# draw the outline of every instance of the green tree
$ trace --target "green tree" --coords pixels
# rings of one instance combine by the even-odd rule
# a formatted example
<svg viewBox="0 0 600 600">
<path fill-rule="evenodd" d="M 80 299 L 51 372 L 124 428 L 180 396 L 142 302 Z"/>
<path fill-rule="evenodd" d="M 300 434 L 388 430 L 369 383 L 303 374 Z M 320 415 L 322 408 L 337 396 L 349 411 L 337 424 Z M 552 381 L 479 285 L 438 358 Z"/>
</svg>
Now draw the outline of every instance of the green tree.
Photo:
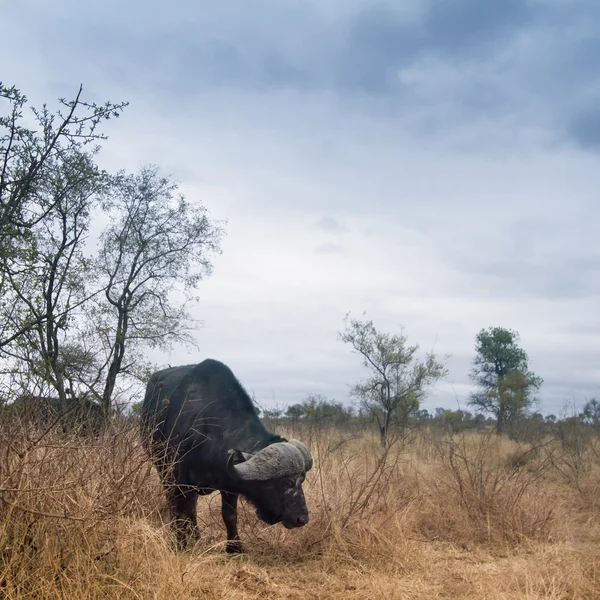
<svg viewBox="0 0 600 600">
<path fill-rule="evenodd" d="M 517 332 L 501 327 L 490 327 L 480 331 L 476 337 L 476 354 L 470 376 L 479 389 L 470 396 L 469 403 L 478 409 L 493 415 L 496 420 L 496 431 L 501 434 L 520 415 L 530 407 L 533 402 L 533 393 L 540 388 L 543 382 L 541 378 L 529 371 L 527 354 L 518 344 L 520 338 Z"/>
<path fill-rule="evenodd" d="M 369 376 L 354 386 L 352 393 L 377 423 L 382 445 L 388 445 L 390 432 L 395 427 L 403 427 L 407 425 L 410 417 L 418 413 L 421 401 L 436 382 L 447 375 L 446 367 L 434 353 L 428 353 L 422 361 L 417 358 L 418 345 L 409 345 L 403 331 L 399 334 L 388 334 L 377 330 L 372 320 L 363 320 L 351 319 L 347 316 L 345 320 L 345 330 L 339 334 L 342 342 L 350 345 L 354 352 L 360 355 Z"/>
<path fill-rule="evenodd" d="M 455 410 L 440 408 L 436 408 L 436 423 L 442 428 L 452 433 L 456 433 L 469 428 L 472 427 L 473 416 L 470 412 L 461 410 Z"/>
<path fill-rule="evenodd" d="M 299 405 L 306 420 L 315 424 L 332 424 L 340 426 L 348 423 L 353 418 L 353 412 L 351 407 L 344 406 L 341 402 L 330 400 L 319 394 L 311 394 Z"/>
<path fill-rule="evenodd" d="M 414 416 L 417 421 L 422 423 L 426 423 L 432 419 L 432 416 L 427 409 L 421 409 L 416 412 Z"/>
<path fill-rule="evenodd" d="M 302 417 L 306 416 L 306 412 L 305 407 L 301 404 L 298 403 L 288 407 L 285 412 L 286 417 L 290 418 L 293 422 L 297 422 Z"/>
</svg>

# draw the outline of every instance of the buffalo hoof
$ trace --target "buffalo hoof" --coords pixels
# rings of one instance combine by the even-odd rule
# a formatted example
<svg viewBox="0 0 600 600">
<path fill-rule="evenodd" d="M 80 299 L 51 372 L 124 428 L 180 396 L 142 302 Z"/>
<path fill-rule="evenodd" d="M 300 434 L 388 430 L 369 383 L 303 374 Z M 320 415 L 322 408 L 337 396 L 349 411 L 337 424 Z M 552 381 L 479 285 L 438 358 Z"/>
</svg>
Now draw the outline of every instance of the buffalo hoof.
<svg viewBox="0 0 600 600">
<path fill-rule="evenodd" d="M 232 541 L 228 541 L 226 545 L 226 552 L 229 554 L 239 554 L 244 552 L 243 547 L 240 541 L 238 540 L 234 540 Z"/>
</svg>

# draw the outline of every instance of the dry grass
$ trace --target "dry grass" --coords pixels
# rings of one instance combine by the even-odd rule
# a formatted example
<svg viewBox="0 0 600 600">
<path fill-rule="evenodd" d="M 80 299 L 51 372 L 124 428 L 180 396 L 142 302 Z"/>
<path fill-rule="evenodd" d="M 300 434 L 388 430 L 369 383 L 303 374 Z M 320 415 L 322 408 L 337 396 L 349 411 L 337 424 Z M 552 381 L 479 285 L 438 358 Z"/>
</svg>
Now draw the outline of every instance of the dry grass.
<svg viewBox="0 0 600 600">
<path fill-rule="evenodd" d="M 441 437 L 423 432 L 406 437 L 384 453 L 375 438 L 351 436 L 335 430 L 287 432 L 310 443 L 316 461 L 305 485 L 312 521 L 304 528 L 291 531 L 258 523 L 251 507 L 242 504 L 240 522 L 247 555 L 227 556 L 223 551 L 225 537 L 217 494 L 198 500 L 202 538 L 194 550 L 178 554 L 171 551 L 163 497 L 156 476 L 140 446 L 134 425 L 120 424 L 94 441 L 52 432 L 45 435 L 5 422 L 0 430 L 0 597 L 9 599 L 108 598 L 212 599 L 285 598 L 362 598 L 600 598 L 600 533 L 597 494 L 600 471 L 593 444 L 585 451 L 578 447 L 574 461 L 572 447 L 552 440 L 536 448 L 519 446 L 504 438 L 477 433 Z"/>
</svg>

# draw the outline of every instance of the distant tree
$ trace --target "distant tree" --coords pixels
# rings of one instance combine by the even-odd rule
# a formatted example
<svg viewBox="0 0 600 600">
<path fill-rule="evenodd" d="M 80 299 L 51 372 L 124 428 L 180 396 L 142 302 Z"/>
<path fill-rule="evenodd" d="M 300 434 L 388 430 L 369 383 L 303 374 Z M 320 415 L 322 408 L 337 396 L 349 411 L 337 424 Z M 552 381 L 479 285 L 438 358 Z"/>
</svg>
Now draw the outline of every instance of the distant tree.
<svg viewBox="0 0 600 600">
<path fill-rule="evenodd" d="M 479 332 L 476 337 L 476 354 L 472 371 L 470 376 L 479 389 L 471 395 L 469 403 L 478 409 L 493 415 L 496 420 L 496 429 L 498 433 L 504 432 L 508 426 L 533 403 L 533 392 L 539 389 L 544 380 L 529 371 L 527 353 L 518 345 L 519 334 L 512 330 L 499 327 L 490 327 Z"/>
<path fill-rule="evenodd" d="M 346 406 L 340 402 L 333 401 L 319 394 L 315 395 L 310 394 L 300 405 L 306 420 L 316 424 L 332 424 L 340 426 L 349 422 L 353 417 L 353 412 L 352 407 Z"/>
<path fill-rule="evenodd" d="M 539 412 L 535 411 L 537 412 L 534 412 L 529 415 L 529 419 L 536 423 L 543 423 L 545 420 L 544 416 Z"/>
<path fill-rule="evenodd" d="M 523 415 L 515 422 L 511 423 L 511 428 L 510 433 L 512 438 L 517 441 L 535 444 L 540 443 L 550 430 L 551 426 L 542 414 L 537 411 L 532 413 Z"/>
<path fill-rule="evenodd" d="M 441 420 L 443 419 L 447 410 L 448 409 L 446 409 L 442 407 L 437 407 L 433 410 L 435 410 L 435 417 L 436 419 Z"/>
<path fill-rule="evenodd" d="M 388 334 L 377 330 L 372 321 L 352 319 L 346 317 L 344 331 L 340 333 L 341 341 L 351 346 L 354 352 L 360 355 L 368 373 L 368 377 L 354 386 L 352 393 L 375 420 L 378 426 L 382 445 L 386 446 L 391 429 L 397 426 L 407 426 L 410 417 L 417 413 L 421 401 L 436 382 L 448 373 L 444 365 L 434 353 L 427 353 L 423 361 L 417 358 L 418 345 L 408 345 L 407 338 L 402 331 L 400 334 Z"/>
<path fill-rule="evenodd" d="M 476 413 L 473 419 L 473 427 L 476 429 L 483 429 L 485 426 L 486 422 L 486 418 L 484 414 L 480 413 Z"/>
<path fill-rule="evenodd" d="M 283 410 L 281 409 L 264 409 L 263 414 L 263 418 L 268 419 L 276 419 L 282 416 Z"/>
<path fill-rule="evenodd" d="M 584 423 L 588 424 L 596 428 L 600 428 L 600 403 L 596 399 L 592 399 L 586 403 L 583 411 L 580 416 Z"/>
<path fill-rule="evenodd" d="M 436 408 L 435 424 L 441 428 L 452 433 L 455 433 L 470 428 L 474 427 L 473 415 L 469 411 L 445 409 L 446 408 Z"/>
<path fill-rule="evenodd" d="M 178 190 L 178 186 L 168 178 L 160 176 L 157 167 L 147 166 L 136 175 L 122 174 L 115 179 L 102 205 L 111 220 L 101 236 L 99 256 L 96 262 L 97 275 L 104 290 L 103 301 L 96 304 L 92 320 L 103 344 L 105 367 L 101 396 L 104 409 L 109 411 L 118 376 L 122 374 L 134 374 L 145 365 L 141 350 L 146 347 L 170 348 L 173 342 L 191 342 L 190 331 L 194 324 L 188 309 L 200 280 L 211 272 L 210 255 L 220 251 L 221 228 L 208 215 L 206 208 L 198 202 L 190 203 Z"/>
<path fill-rule="evenodd" d="M 288 407 L 285 412 L 286 417 L 290 418 L 294 422 L 298 421 L 298 420 L 306 415 L 305 407 L 301 404 L 298 403 Z"/>
<path fill-rule="evenodd" d="M 420 422 L 424 423 L 432 419 L 432 416 L 427 409 L 421 409 L 415 412 L 415 419 Z"/>
</svg>

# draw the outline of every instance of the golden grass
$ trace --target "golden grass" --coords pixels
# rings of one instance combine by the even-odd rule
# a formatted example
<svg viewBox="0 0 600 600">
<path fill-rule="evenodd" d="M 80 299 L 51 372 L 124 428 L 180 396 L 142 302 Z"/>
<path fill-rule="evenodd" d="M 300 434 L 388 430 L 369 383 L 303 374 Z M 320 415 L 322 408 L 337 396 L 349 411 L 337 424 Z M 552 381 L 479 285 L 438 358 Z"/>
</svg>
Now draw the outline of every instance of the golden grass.
<svg viewBox="0 0 600 600">
<path fill-rule="evenodd" d="M 539 447 L 519 446 L 505 438 L 475 432 L 452 437 L 423 432 L 409 435 L 384 453 L 377 440 L 367 434 L 352 436 L 337 430 L 310 430 L 282 432 L 303 438 L 312 448 L 316 464 L 304 483 L 311 519 L 305 528 L 290 531 L 258 522 L 251 506 L 241 503 L 240 530 L 247 554 L 230 557 L 223 552 L 225 537 L 218 494 L 199 499 L 200 542 L 187 553 L 172 552 L 163 496 L 156 475 L 142 449 L 134 425 L 120 424 L 93 441 L 51 432 L 39 439 L 39 433 L 6 422 L 0 430 L 0 597 L 9 599 L 108 598 L 213 599 L 286 598 L 376 599 L 381 598 L 600 598 L 600 523 L 597 498 L 600 470 L 593 444 L 574 461 L 572 449 L 552 440 Z"/>
</svg>

